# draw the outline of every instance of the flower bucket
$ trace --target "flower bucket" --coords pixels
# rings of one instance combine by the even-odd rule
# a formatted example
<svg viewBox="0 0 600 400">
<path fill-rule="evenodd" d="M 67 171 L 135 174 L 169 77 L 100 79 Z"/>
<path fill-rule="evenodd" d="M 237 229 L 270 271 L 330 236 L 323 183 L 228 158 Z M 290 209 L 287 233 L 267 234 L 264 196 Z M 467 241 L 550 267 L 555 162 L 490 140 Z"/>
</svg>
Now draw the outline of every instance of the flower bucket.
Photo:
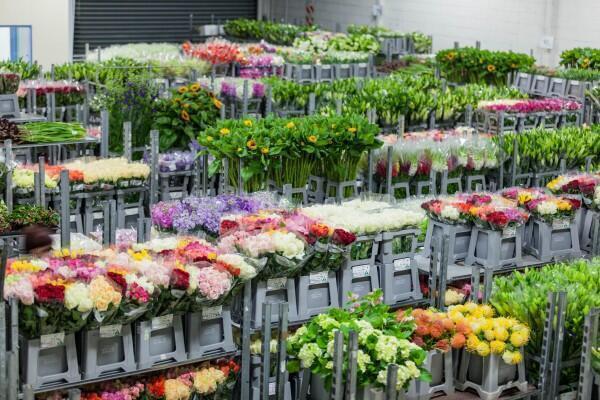
<svg viewBox="0 0 600 400">
<path fill-rule="evenodd" d="M 186 342 L 188 350 L 188 359 L 202 358 L 210 355 L 226 353 L 235 351 L 237 347 L 234 343 L 232 325 L 231 312 L 229 306 L 215 306 L 211 307 L 205 307 L 199 312 L 186 314 Z"/>
<path fill-rule="evenodd" d="M 138 364 L 138 369 L 145 369 L 157 365 L 167 364 L 173 362 L 179 362 L 187 360 L 187 354 L 185 350 L 184 333 L 182 319 L 181 315 L 168 314 L 160 317 L 156 317 L 151 320 L 137 322 L 135 347 Z"/>
<path fill-rule="evenodd" d="M 325 312 L 331 308 L 339 308 L 339 295 L 336 274 L 334 271 L 318 271 L 296 278 L 296 295 L 298 306 L 298 320 L 306 320 L 314 316 Z"/>
<path fill-rule="evenodd" d="M 288 303 L 288 321 L 293 322 L 298 321 L 296 294 L 294 279 L 285 277 L 279 278 L 272 278 L 252 283 L 252 297 L 253 295 L 252 305 L 253 327 L 258 328 L 262 327 L 263 313 L 262 305 L 266 303 L 273 303 L 272 312 L 272 321 L 278 320 L 279 310 L 277 304 Z"/>
<path fill-rule="evenodd" d="M 65 332 L 48 335 L 43 335 L 39 338 L 27 340 L 23 337 L 20 351 L 22 371 L 22 375 L 24 379 L 24 384 L 31 385 L 34 389 L 38 389 L 56 384 L 73 383 L 81 380 L 79 369 L 75 339 L 75 334 L 63 334 Z"/>
<path fill-rule="evenodd" d="M 449 395 L 454 394 L 454 379 L 453 374 L 455 367 L 453 364 L 453 356 L 452 351 L 444 353 L 431 349 L 428 353 L 423 367 L 431 373 L 432 378 L 431 382 L 425 382 L 418 380 L 411 381 L 407 391 L 407 400 L 429 400 L 435 394 L 439 392 Z"/>
<path fill-rule="evenodd" d="M 137 366 L 135 362 L 133 338 L 131 325 L 106 325 L 94 330 L 87 330 L 82 333 L 83 338 L 82 345 L 82 366 L 84 379 L 91 379 L 118 372 L 128 372 L 135 371 Z"/>
<path fill-rule="evenodd" d="M 338 273 L 340 304 L 344 305 L 349 301 L 348 292 L 362 296 L 379 288 L 378 270 L 375 261 L 378 252 L 381 239 L 381 234 L 374 235 L 365 235 L 357 237 L 350 250 L 350 255 Z"/>
<path fill-rule="evenodd" d="M 325 388 L 324 380 L 319 376 L 315 374 L 311 374 L 310 389 L 310 398 L 313 400 L 328 400 L 331 398 L 330 391 Z M 384 391 L 378 388 L 366 387 L 356 387 L 356 400 L 385 400 L 385 395 Z M 397 396 L 396 400 L 407 400 L 404 391 L 400 391 Z M 343 384 L 341 388 L 345 388 Z M 343 394 L 341 398 L 344 398 Z"/>
<path fill-rule="evenodd" d="M 581 209 L 582 217 L 581 221 L 583 221 L 581 225 L 580 234 L 580 245 L 581 249 L 587 251 L 591 251 L 592 241 L 592 227 L 594 218 L 598 215 L 598 212 L 593 210 Z"/>
<path fill-rule="evenodd" d="M 487 230 L 474 226 L 472 231 L 468 254 L 464 264 L 471 265 L 478 264 L 486 267 L 501 268 L 509 266 L 522 266 L 522 239 L 524 227 L 508 228 L 503 231 Z"/>
<path fill-rule="evenodd" d="M 526 235 L 528 239 L 525 248 L 527 252 L 543 262 L 547 262 L 557 258 L 563 258 L 576 257 L 580 255 L 579 236 L 576 220 L 556 220 L 551 224 L 534 218 L 528 225 L 528 231 Z"/>
<path fill-rule="evenodd" d="M 430 250 L 431 244 L 441 239 L 445 234 L 448 235 L 449 241 L 449 263 L 455 263 L 464 260 L 467 256 L 471 239 L 471 233 L 472 227 L 467 225 L 457 224 L 447 224 L 430 219 L 428 225 L 424 247 L 423 255 L 426 257 L 430 255 Z"/>
<path fill-rule="evenodd" d="M 503 392 L 509 389 L 516 388 L 522 392 L 527 392 L 527 382 L 525 379 L 525 366 L 523 361 L 515 365 L 511 365 L 504 362 L 501 356 L 493 354 L 483 357 L 463 351 L 461 361 L 458 380 L 455 387 L 460 390 L 464 390 L 470 388 L 476 391 L 481 399 L 486 400 L 495 400 L 499 398 Z"/>
</svg>

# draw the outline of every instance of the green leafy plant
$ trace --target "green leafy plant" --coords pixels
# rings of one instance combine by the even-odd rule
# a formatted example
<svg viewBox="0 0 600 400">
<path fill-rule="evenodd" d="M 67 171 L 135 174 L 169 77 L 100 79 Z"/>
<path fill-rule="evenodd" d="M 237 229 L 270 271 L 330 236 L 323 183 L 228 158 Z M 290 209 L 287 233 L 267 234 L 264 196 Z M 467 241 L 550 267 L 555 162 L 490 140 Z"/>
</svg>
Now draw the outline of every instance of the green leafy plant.
<svg viewBox="0 0 600 400">
<path fill-rule="evenodd" d="M 563 51 L 560 56 L 560 65 L 570 68 L 585 69 L 600 69 L 600 49 L 588 48 L 575 48 L 573 49 Z"/>
<path fill-rule="evenodd" d="M 173 148 L 186 148 L 189 142 L 195 139 L 199 133 L 214 125 L 219 116 L 219 110 L 222 105 L 220 101 L 216 99 L 213 93 L 202 88 L 198 82 L 190 85 L 181 87 L 173 91 L 173 96 L 169 99 L 162 99 L 157 105 L 155 124 L 160 133 L 159 139 L 161 152 Z"/>
<path fill-rule="evenodd" d="M 292 372 L 298 371 L 301 367 L 308 368 L 323 379 L 326 387 L 331 387 L 333 368 L 333 337 L 335 329 L 341 331 L 347 343 L 350 330 L 359 334 L 357 357 L 358 361 L 358 386 L 381 388 L 385 386 L 388 364 L 393 363 L 399 365 L 398 388 L 406 388 L 411 380 L 418 378 L 429 382 L 432 376 L 422 367 L 427 352 L 408 341 L 415 328 L 414 320 L 397 320 L 395 314 L 381 301 L 382 291 L 378 290 L 357 300 L 351 309 L 333 309 L 312 319 L 309 323 L 297 330 L 288 340 L 288 354 L 293 358 L 288 364 L 288 369 Z M 349 351 L 343 351 L 344 371 L 348 368 Z"/>
<path fill-rule="evenodd" d="M 558 264 L 538 269 L 529 269 L 524 272 L 516 272 L 508 276 L 495 278 L 492 296 L 490 302 L 501 316 L 510 316 L 526 323 L 531 329 L 531 339 L 526 348 L 527 353 L 538 356 L 542 349 L 542 338 L 546 317 L 546 308 L 548 293 L 562 291 L 567 293 L 567 300 L 563 349 L 563 360 L 577 358 L 581 351 L 584 318 L 592 308 L 600 306 L 600 297 L 596 294 L 600 293 L 600 259 L 589 261 L 581 260 L 570 263 Z M 565 383 L 576 382 L 579 366 L 571 368 L 564 368 L 561 372 Z M 528 365 L 531 372 L 536 380 L 537 365 Z"/>
<path fill-rule="evenodd" d="M 300 26 L 288 24 L 282 24 L 265 21 L 253 20 L 241 18 L 228 21 L 224 24 L 224 29 L 227 35 L 237 38 L 259 40 L 263 39 L 270 43 L 281 45 L 291 45 L 299 34 L 303 32 L 315 29 L 310 26 Z"/>
<path fill-rule="evenodd" d="M 439 51 L 436 55 L 436 60 L 442 72 L 447 79 L 453 82 L 462 83 L 485 83 L 500 86 L 506 85 L 507 74 L 515 71 L 527 69 L 532 66 L 534 62 L 534 58 L 525 54 L 512 52 L 483 50 L 471 47 L 466 47 L 457 49 L 448 49 Z"/>
</svg>

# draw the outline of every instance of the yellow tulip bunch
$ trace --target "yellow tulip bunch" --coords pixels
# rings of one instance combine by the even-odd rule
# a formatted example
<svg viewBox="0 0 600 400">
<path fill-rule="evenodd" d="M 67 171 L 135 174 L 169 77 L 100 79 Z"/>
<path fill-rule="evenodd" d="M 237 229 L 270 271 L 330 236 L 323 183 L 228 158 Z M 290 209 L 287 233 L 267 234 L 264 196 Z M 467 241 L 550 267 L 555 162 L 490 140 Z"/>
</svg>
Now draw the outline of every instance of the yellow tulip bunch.
<svg viewBox="0 0 600 400">
<path fill-rule="evenodd" d="M 467 351 L 477 354 L 482 357 L 486 357 L 492 354 L 501 355 L 504 362 L 508 364 L 519 364 L 522 360 L 521 348 L 526 345 L 529 340 L 530 334 L 529 328 L 514 318 L 494 317 L 494 311 L 490 305 L 481 305 L 470 302 L 462 305 L 451 306 L 448 311 L 449 317 L 456 323 L 460 321 L 468 322 L 472 332 L 468 335 L 466 345 Z"/>
</svg>

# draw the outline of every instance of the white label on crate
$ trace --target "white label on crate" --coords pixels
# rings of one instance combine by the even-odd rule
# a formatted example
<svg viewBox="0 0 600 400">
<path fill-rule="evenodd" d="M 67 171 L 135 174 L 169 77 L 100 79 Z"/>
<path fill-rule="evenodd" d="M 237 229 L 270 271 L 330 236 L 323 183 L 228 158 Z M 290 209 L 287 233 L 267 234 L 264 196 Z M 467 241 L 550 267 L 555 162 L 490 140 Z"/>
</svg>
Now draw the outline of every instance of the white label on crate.
<svg viewBox="0 0 600 400">
<path fill-rule="evenodd" d="M 502 231 L 502 238 L 508 238 L 515 237 L 516 235 L 516 227 L 514 226 L 509 226 Z"/>
<path fill-rule="evenodd" d="M 276 382 L 270 382 L 269 385 L 269 396 L 274 396 L 276 393 Z"/>
<path fill-rule="evenodd" d="M 310 273 L 309 277 L 309 281 L 310 285 L 327 283 L 328 279 L 328 271 L 321 271 L 323 272 L 318 272 Z"/>
<path fill-rule="evenodd" d="M 202 319 L 205 320 L 210 320 L 220 318 L 222 315 L 223 309 L 222 311 L 222 306 L 215 306 L 213 307 L 207 307 L 202 309 Z"/>
<path fill-rule="evenodd" d="M 410 267 L 411 263 L 411 259 L 407 257 L 408 258 L 402 258 L 395 260 L 394 261 L 394 271 L 396 272 L 405 270 Z"/>
<path fill-rule="evenodd" d="M 554 219 L 552 223 L 552 229 L 555 230 L 562 229 L 566 229 L 570 227 L 570 220 L 566 219 Z"/>
<path fill-rule="evenodd" d="M 122 328 L 122 324 L 115 324 L 111 325 L 101 326 L 99 329 L 99 334 L 100 338 L 109 338 L 119 336 L 121 335 Z"/>
<path fill-rule="evenodd" d="M 167 354 L 161 354 L 159 357 L 161 361 L 163 361 L 167 359 L 168 358 Z"/>
<path fill-rule="evenodd" d="M 170 163 L 172 164 L 169 164 L 169 171 L 176 171 L 176 165 L 174 163 Z"/>
<path fill-rule="evenodd" d="M 65 334 L 64 332 L 61 332 L 53 334 L 43 335 L 40 338 L 40 347 L 41 349 L 52 348 L 63 345 L 64 344 Z"/>
<path fill-rule="evenodd" d="M 267 290 L 280 290 L 286 287 L 287 280 L 286 276 L 282 278 L 276 278 L 268 279 L 267 282 Z"/>
<path fill-rule="evenodd" d="M 369 263 L 364 265 L 360 265 L 352 267 L 352 275 L 354 279 L 367 277 L 370 276 L 370 267 Z"/>
<path fill-rule="evenodd" d="M 153 318 L 152 321 L 152 329 L 155 330 L 167 328 L 172 326 L 173 320 L 173 314 L 169 314 L 162 316 Z"/>
</svg>

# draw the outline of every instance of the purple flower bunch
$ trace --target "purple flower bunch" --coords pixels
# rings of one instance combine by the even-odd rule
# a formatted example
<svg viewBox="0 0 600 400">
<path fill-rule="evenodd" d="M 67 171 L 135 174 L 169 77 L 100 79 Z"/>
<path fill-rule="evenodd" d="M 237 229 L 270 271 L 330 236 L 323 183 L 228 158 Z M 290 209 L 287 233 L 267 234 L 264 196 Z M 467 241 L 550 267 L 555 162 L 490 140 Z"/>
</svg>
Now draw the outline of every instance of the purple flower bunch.
<svg viewBox="0 0 600 400">
<path fill-rule="evenodd" d="M 190 170 L 195 161 L 196 153 L 189 151 L 173 151 L 171 152 L 159 154 L 158 161 L 158 165 L 160 172 L 168 172 L 183 171 Z"/>
<path fill-rule="evenodd" d="M 578 110 L 582 107 L 581 103 L 574 101 L 555 98 L 549 98 L 547 99 L 530 99 L 519 101 L 513 101 L 505 102 L 501 101 L 488 103 L 483 108 L 492 111 L 503 111 L 509 113 L 521 113 L 550 112 L 559 112 L 565 110 L 573 111 Z"/>
<path fill-rule="evenodd" d="M 249 214 L 257 212 L 262 209 L 268 209 L 276 206 L 275 199 L 269 194 L 256 193 L 250 196 L 228 195 L 221 195 L 214 197 L 188 197 L 182 200 L 164 202 L 160 202 L 152 206 L 151 211 L 152 222 L 158 229 L 183 233 L 203 231 L 212 236 L 217 236 L 219 232 L 220 222 L 223 216 L 235 214 Z"/>
<path fill-rule="evenodd" d="M 223 97 L 235 97 L 242 98 L 243 79 L 231 80 L 223 80 L 221 83 L 220 95 Z M 250 82 L 251 86 L 251 92 L 250 94 L 252 98 L 260 98 L 264 97 L 265 92 L 265 88 L 263 83 L 259 82 Z"/>
</svg>

